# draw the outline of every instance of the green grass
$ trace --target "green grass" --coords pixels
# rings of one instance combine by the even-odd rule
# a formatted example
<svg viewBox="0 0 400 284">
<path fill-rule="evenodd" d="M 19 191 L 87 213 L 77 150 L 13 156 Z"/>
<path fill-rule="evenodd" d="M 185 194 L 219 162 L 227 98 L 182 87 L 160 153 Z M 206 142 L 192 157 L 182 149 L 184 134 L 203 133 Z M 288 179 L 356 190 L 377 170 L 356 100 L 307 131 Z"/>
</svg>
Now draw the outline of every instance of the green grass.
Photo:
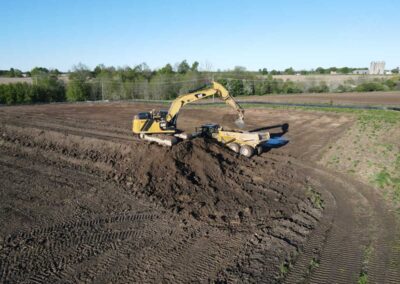
<svg viewBox="0 0 400 284">
<path fill-rule="evenodd" d="M 311 271 L 319 267 L 319 260 L 318 260 L 314 258 L 310 261 L 309 267 L 309 271 Z"/>
<path fill-rule="evenodd" d="M 356 283 L 361 284 L 367 284 L 368 282 L 368 275 L 367 271 L 368 267 L 372 254 L 373 250 L 373 246 L 370 244 L 365 247 L 364 252 L 362 267 L 362 269 L 359 275 L 358 282 Z"/>
<path fill-rule="evenodd" d="M 383 188 L 391 183 L 391 177 L 389 173 L 388 173 L 386 169 L 383 170 L 375 175 L 374 181 L 377 186 L 381 188 Z"/>
<path fill-rule="evenodd" d="M 397 157 L 395 161 L 395 167 L 396 171 L 400 171 L 400 154 L 397 154 Z"/>
<path fill-rule="evenodd" d="M 324 207 L 324 202 L 321 196 L 321 193 L 320 193 L 313 188 L 312 186 L 308 186 L 307 189 L 307 194 L 309 198 L 309 199 L 314 206 L 319 209 L 323 209 Z"/>
<path fill-rule="evenodd" d="M 368 282 L 368 276 L 367 274 L 363 272 L 363 273 L 360 274 L 359 278 L 357 283 L 360 284 L 367 284 Z"/>
<path fill-rule="evenodd" d="M 285 261 L 286 262 L 281 263 L 279 267 L 280 275 L 279 277 L 282 279 L 285 277 L 289 270 L 289 264 Z"/>
<path fill-rule="evenodd" d="M 382 189 L 387 187 L 391 187 L 393 190 L 393 200 L 396 202 L 400 202 L 400 173 L 398 169 L 397 163 L 399 163 L 399 159 L 397 157 L 396 162 L 396 167 L 397 173 L 396 175 L 392 175 L 385 169 L 381 170 L 380 172 L 375 175 L 374 181 L 376 185 Z"/>
</svg>

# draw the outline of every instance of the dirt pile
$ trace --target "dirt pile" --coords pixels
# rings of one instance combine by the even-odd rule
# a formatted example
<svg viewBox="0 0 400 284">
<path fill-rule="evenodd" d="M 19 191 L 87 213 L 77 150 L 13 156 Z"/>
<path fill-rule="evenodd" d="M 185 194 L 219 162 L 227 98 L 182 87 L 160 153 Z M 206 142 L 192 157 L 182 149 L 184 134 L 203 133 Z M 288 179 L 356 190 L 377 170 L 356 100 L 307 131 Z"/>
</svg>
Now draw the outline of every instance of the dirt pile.
<svg viewBox="0 0 400 284">
<path fill-rule="evenodd" d="M 41 238 L 50 244 L 44 251 L 52 250 L 52 246 L 64 246 L 74 253 L 67 256 L 62 250 L 56 253 L 60 259 L 67 257 L 69 262 L 58 264 L 57 269 L 49 274 L 64 278 L 84 277 L 79 272 L 82 263 L 87 264 L 105 258 L 110 270 L 109 253 L 123 260 L 123 265 L 110 274 L 116 284 L 127 275 L 133 278 L 132 282 L 142 282 L 153 277 L 157 283 L 169 278 L 173 282 L 189 282 L 200 279 L 206 279 L 225 282 L 259 282 L 265 279 L 278 279 L 281 264 L 295 256 L 322 216 L 322 208 L 313 202 L 309 192 L 310 182 L 305 174 L 290 163 L 290 159 L 281 156 L 266 158 L 246 159 L 211 141 L 199 139 L 183 142 L 172 148 L 167 148 L 141 141 L 113 141 L 73 134 L 67 132 L 14 125 L 1 125 L 0 130 L 0 143 L 1 147 L 0 165 L 10 172 L 15 172 L 14 176 L 3 176 L 8 185 L 5 195 L 10 208 L 17 202 L 19 212 L 41 212 L 40 216 L 27 218 L 20 214 L 19 224 L 27 224 L 31 227 L 37 226 L 39 234 L 37 241 L 42 247 Z M 37 268 L 25 270 L 24 275 L 17 275 L 20 261 L 14 261 L 14 254 L 30 253 L 37 245 L 27 244 L 25 237 L 32 234 L 28 230 L 21 235 L 13 233 L 5 239 L 2 260 L 10 264 L 7 279 L 25 279 L 42 271 L 51 271 L 50 259 L 42 259 Z M 141 222 L 140 236 L 133 232 L 137 222 L 124 216 L 133 216 L 145 208 L 152 214 L 163 217 L 156 224 L 152 221 Z M 58 234 L 65 236 L 65 240 L 47 233 L 46 222 L 52 215 L 45 214 L 56 210 L 61 214 L 53 223 Z M 70 226 L 77 227 L 77 233 L 84 224 L 87 237 L 70 245 Z M 101 216 L 101 220 L 115 220 L 109 217 L 110 212 L 127 224 L 111 226 L 92 215 Z M 89 246 L 92 251 L 80 259 L 82 246 Z M 22 201 L 15 196 L 16 184 L 21 184 L 18 192 L 24 192 Z M 26 200 L 43 198 L 43 205 L 34 205 Z M 72 225 L 64 226 L 66 217 L 62 215 L 67 212 L 72 220 Z M 89 271 L 90 278 L 100 276 L 93 271 Z M 172 230 L 167 236 L 163 230 L 166 226 Z M 13 247 L 14 240 L 24 245 Z M 22 259 L 30 265 L 30 256 Z M 9 218 L 15 218 L 16 214 L 10 211 Z M 146 271 L 146 267 L 154 267 L 152 271 Z M 105 188 L 100 187 L 101 183 L 108 184 Z M 24 168 L 29 160 L 28 170 Z M 30 179 L 35 186 L 31 188 Z"/>
<path fill-rule="evenodd" d="M 280 210 L 276 210 L 283 201 L 296 204 L 300 196 L 304 196 L 306 189 L 306 178 L 294 172 L 294 168 L 288 164 L 276 163 L 273 159 L 265 161 L 255 159 L 251 160 L 241 157 L 224 147 L 200 138 L 183 142 L 172 148 L 161 147 L 157 145 L 139 142 L 132 145 L 101 141 L 87 138 L 83 141 L 77 136 L 62 134 L 50 131 L 28 130 L 15 127 L 5 127 L 1 129 L 2 139 L 16 145 L 38 148 L 46 151 L 47 157 L 55 160 L 66 159 L 73 164 L 85 167 L 93 172 L 102 176 L 106 175 L 107 179 L 112 179 L 139 197 L 143 196 L 176 213 L 189 215 L 198 220 L 220 221 L 229 223 L 241 222 L 251 216 L 256 217 L 260 215 L 284 215 L 294 210 L 290 206 L 286 206 Z"/>
</svg>

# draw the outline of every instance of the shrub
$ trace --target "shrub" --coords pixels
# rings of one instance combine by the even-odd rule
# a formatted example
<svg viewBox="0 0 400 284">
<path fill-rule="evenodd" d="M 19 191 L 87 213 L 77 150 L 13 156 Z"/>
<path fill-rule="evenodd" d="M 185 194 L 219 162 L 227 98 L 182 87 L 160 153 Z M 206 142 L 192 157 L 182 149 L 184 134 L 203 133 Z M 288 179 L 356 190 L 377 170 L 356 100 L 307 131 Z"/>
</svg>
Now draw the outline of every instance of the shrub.
<svg viewBox="0 0 400 284">
<path fill-rule="evenodd" d="M 66 96 L 68 101 L 83 101 L 87 100 L 90 96 L 90 85 L 84 81 L 82 80 L 74 80 L 70 81 L 67 87 L 67 91 Z"/>
<path fill-rule="evenodd" d="M 20 104 L 27 103 L 46 102 L 50 102 L 65 101 L 65 89 L 63 83 L 54 78 L 44 78 L 40 80 L 33 84 L 23 83 L 12 83 L 0 85 L 0 104 Z"/>
<path fill-rule="evenodd" d="M 314 85 L 310 87 L 309 86 L 308 92 L 313 93 L 318 93 L 329 92 L 329 88 L 325 82 L 321 82 L 317 85 Z"/>
</svg>

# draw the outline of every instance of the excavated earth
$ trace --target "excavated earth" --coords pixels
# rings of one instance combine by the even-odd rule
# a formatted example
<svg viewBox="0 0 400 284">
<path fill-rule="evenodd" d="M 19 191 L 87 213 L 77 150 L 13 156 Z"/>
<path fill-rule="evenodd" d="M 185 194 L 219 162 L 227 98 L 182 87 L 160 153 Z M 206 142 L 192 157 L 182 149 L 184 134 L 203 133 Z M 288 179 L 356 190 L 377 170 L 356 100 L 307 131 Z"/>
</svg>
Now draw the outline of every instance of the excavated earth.
<svg viewBox="0 0 400 284">
<path fill-rule="evenodd" d="M 370 283 L 397 283 L 400 271 L 399 230 L 394 217 L 375 190 L 339 174 L 328 171 L 315 164 L 326 146 L 351 125 L 354 119 L 346 116 L 296 111 L 247 110 L 247 130 L 263 127 L 278 136 L 281 124 L 288 123 L 290 144 L 279 149 L 273 149 L 251 159 L 246 159 L 211 141 L 198 138 L 168 148 L 136 140 L 130 133 L 130 120 L 136 112 L 159 106 L 126 104 L 76 104 L 10 107 L 0 108 L 0 221 L 0 283 L 161 283 L 213 282 L 218 283 L 302 283 L 356 283 L 362 273 L 368 273 Z M 180 128 L 190 132 L 203 123 L 214 122 L 232 128 L 234 115 L 226 108 L 209 109 L 185 109 L 179 117 Z"/>
</svg>

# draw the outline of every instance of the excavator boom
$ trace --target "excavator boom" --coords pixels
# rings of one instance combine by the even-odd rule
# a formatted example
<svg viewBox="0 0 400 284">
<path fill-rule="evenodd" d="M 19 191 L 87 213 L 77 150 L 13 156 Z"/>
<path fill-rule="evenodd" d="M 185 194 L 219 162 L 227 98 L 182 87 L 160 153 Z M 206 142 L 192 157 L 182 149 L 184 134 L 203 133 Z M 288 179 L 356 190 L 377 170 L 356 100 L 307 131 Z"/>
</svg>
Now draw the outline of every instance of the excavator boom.
<svg viewBox="0 0 400 284">
<path fill-rule="evenodd" d="M 219 96 L 224 102 L 236 110 L 238 114 L 240 121 L 244 121 L 244 111 L 238 103 L 234 99 L 224 87 L 220 84 L 216 82 L 212 82 L 212 88 L 210 88 L 182 95 L 176 98 L 172 103 L 170 107 L 166 119 L 168 123 L 175 119 L 176 116 L 184 105 L 215 95 Z"/>
</svg>

